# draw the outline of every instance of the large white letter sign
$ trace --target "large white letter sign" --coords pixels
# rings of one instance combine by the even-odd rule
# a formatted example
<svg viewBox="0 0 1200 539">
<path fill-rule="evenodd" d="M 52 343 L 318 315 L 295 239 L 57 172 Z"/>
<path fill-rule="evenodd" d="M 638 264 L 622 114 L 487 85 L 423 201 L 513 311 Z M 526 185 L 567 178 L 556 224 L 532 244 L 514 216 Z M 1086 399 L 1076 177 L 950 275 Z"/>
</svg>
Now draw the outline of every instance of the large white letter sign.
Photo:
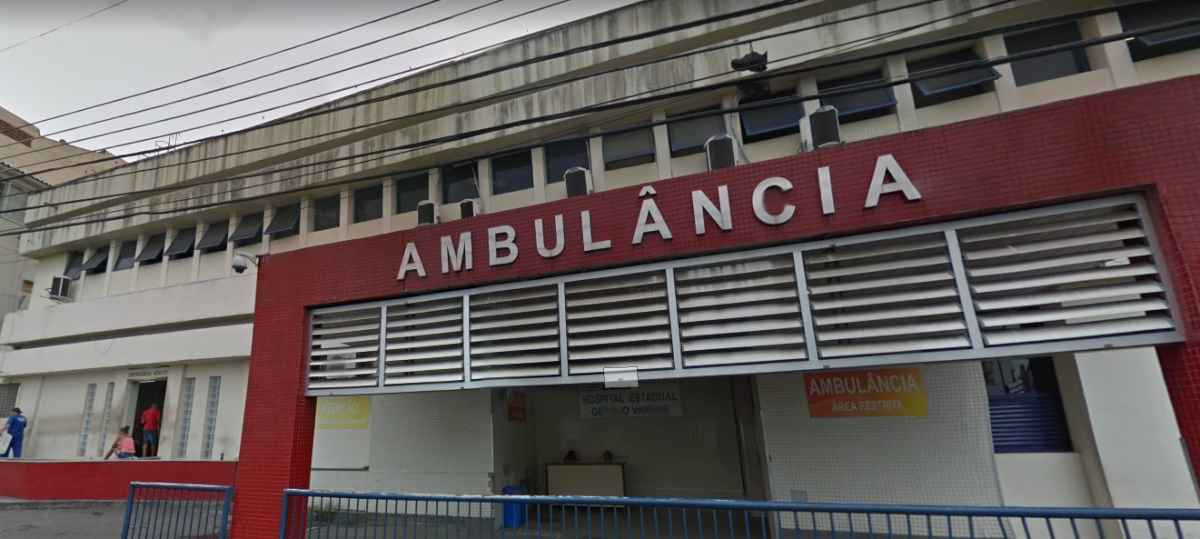
<svg viewBox="0 0 1200 539">
<path fill-rule="evenodd" d="M 653 199 L 647 199 L 643 201 L 639 214 L 637 225 L 634 232 L 632 240 L 632 244 L 636 245 L 642 242 L 646 233 L 658 233 L 665 240 L 669 240 L 673 237 L 671 232 L 665 221 L 659 208 Z"/>
<path fill-rule="evenodd" d="M 882 194 L 887 194 L 901 191 L 909 202 L 921 199 L 921 195 L 892 154 L 885 154 L 878 157 L 864 207 L 869 208 L 876 207 Z M 889 183 L 884 183 L 888 175 L 894 180 Z"/>
<path fill-rule="evenodd" d="M 515 240 L 516 233 L 514 228 L 509 225 L 502 225 L 488 228 L 489 250 L 489 266 L 505 265 L 513 263 L 516 259 L 518 255 L 518 249 Z M 498 253 L 502 250 L 507 251 L 503 256 Z"/>
<path fill-rule="evenodd" d="M 611 240 L 593 241 L 590 215 L 590 211 L 585 210 L 580 212 L 582 233 L 585 252 L 610 249 L 611 245 Z"/>
<path fill-rule="evenodd" d="M 563 214 L 556 214 L 554 218 L 555 228 L 555 241 L 553 249 L 545 247 L 545 238 L 543 221 L 539 218 L 534 221 L 536 244 L 539 255 L 545 258 L 553 258 L 562 253 L 565 247 L 565 239 Z"/>
<path fill-rule="evenodd" d="M 469 270 L 473 269 L 473 258 L 471 242 L 471 232 L 467 231 L 460 234 L 457 248 L 454 246 L 452 236 L 441 236 L 441 272 L 444 274 L 450 271 L 460 271 L 464 269 Z"/>
<path fill-rule="evenodd" d="M 402 256 L 402 261 L 397 280 L 404 280 L 408 271 L 416 271 L 418 276 L 422 278 L 426 276 L 426 272 L 416 247 L 414 243 L 410 242 L 406 244 L 404 252 Z"/>
<path fill-rule="evenodd" d="M 756 217 L 766 225 L 782 225 L 792 218 L 795 212 L 795 206 L 789 203 L 783 205 L 783 209 L 777 214 L 770 213 L 765 207 L 765 194 L 767 190 L 773 188 L 778 189 L 782 192 L 792 191 L 793 186 L 790 181 L 782 177 L 770 177 L 759 183 L 755 188 L 752 195 L 752 206 Z"/>
<path fill-rule="evenodd" d="M 722 184 L 718 189 L 719 208 L 702 190 L 696 190 L 692 192 L 692 200 L 695 229 L 697 235 L 704 235 L 706 231 L 705 215 L 712 219 L 715 224 L 722 230 L 729 231 L 732 227 L 728 187 Z"/>
<path fill-rule="evenodd" d="M 818 169 L 818 181 L 823 215 L 830 215 L 834 214 L 836 210 L 833 196 L 830 170 L 828 166 L 823 166 Z"/>
</svg>

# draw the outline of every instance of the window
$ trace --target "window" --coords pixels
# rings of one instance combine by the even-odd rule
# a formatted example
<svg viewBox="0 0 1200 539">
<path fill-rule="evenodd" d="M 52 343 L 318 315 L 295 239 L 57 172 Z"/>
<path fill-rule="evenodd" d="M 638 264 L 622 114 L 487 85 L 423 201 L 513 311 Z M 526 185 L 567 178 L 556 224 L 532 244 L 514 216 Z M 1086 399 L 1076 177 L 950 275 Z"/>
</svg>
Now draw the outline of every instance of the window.
<svg viewBox="0 0 1200 539">
<path fill-rule="evenodd" d="M 87 385 L 83 405 L 82 422 L 77 449 L 77 456 L 82 457 L 86 455 L 86 448 L 92 425 L 94 404 L 98 384 L 92 383 Z"/>
<path fill-rule="evenodd" d="M 156 264 L 162 261 L 165 243 L 165 234 L 158 234 L 150 237 L 146 242 L 141 251 L 134 260 L 143 266 Z"/>
<path fill-rule="evenodd" d="M 782 102 L 772 105 L 766 105 L 771 102 L 795 98 L 795 93 L 790 91 L 780 93 L 744 98 L 740 102 L 740 106 L 751 105 L 763 105 L 765 107 L 742 111 L 740 117 L 744 142 L 750 143 L 799 133 L 799 124 L 804 115 L 800 102 L 796 101 Z"/>
<path fill-rule="evenodd" d="M 219 402 L 221 386 L 221 376 L 210 376 L 208 383 L 208 395 L 205 416 L 205 430 L 202 447 L 202 458 L 207 459 L 212 458 L 212 452 L 215 440 L 215 431 L 217 423 L 219 408 Z"/>
<path fill-rule="evenodd" d="M 603 137 L 603 147 L 606 170 L 613 170 L 656 161 L 653 131 L 650 127 L 636 130 Z"/>
<path fill-rule="evenodd" d="M 118 271 L 130 269 L 134 266 L 137 244 L 137 240 L 131 240 L 120 243 L 118 255 L 112 271 Z"/>
<path fill-rule="evenodd" d="M 1080 48 L 1021 60 L 1011 63 L 1015 84 L 1021 86 L 1063 77 L 1088 71 L 1090 67 L 1085 49 Z M 1009 54 L 1016 54 L 1043 48 L 1077 42 L 1083 39 L 1076 21 L 1062 24 L 1039 28 L 1005 36 L 1005 43 Z"/>
<path fill-rule="evenodd" d="M 261 242 L 263 235 L 263 214 L 262 212 L 240 216 L 238 224 L 228 239 L 238 247 L 241 247 L 254 244 Z"/>
<path fill-rule="evenodd" d="M 821 98 L 821 104 L 836 107 L 840 121 L 846 123 L 883 116 L 891 114 L 896 103 L 893 89 L 889 86 L 867 89 L 857 92 Z M 877 71 L 860 75 L 822 82 L 818 82 L 818 92 L 823 93 L 849 90 L 859 87 L 876 85 L 885 81 L 882 73 Z"/>
<path fill-rule="evenodd" d="M 180 405 L 181 409 L 180 414 L 180 423 L 176 448 L 175 453 L 175 458 L 182 458 L 186 457 L 193 412 L 193 405 L 196 379 L 193 377 L 185 377 L 181 387 Z"/>
<path fill-rule="evenodd" d="M 443 202 L 448 204 L 479 197 L 477 181 L 477 164 L 473 162 L 469 164 L 443 167 L 441 171 L 441 177 Z"/>
<path fill-rule="evenodd" d="M 69 253 L 68 260 L 63 275 L 73 280 L 79 279 L 82 274 L 83 259 L 84 253 L 79 251 Z"/>
<path fill-rule="evenodd" d="M 196 232 L 196 227 L 191 227 L 178 231 L 164 254 L 171 259 L 184 259 L 193 256 Z"/>
<path fill-rule="evenodd" d="M 1154 2 L 1132 4 L 1117 8 L 1124 31 L 1135 31 L 1189 19 L 1200 17 L 1200 4 L 1194 0 L 1161 0 Z M 1200 48 L 1200 24 L 1141 35 L 1127 42 L 1133 61 L 1140 61 L 1188 50 Z"/>
<path fill-rule="evenodd" d="M 416 211 L 418 204 L 423 201 L 429 200 L 429 187 L 428 172 L 424 172 L 416 174 L 403 176 L 395 179 L 396 203 L 396 213 L 402 213 Z"/>
<path fill-rule="evenodd" d="M 205 233 L 195 247 L 203 253 L 207 253 L 226 250 L 228 231 L 228 220 L 209 223 L 206 227 Z"/>
<path fill-rule="evenodd" d="M 24 223 L 25 211 L 12 211 L 15 210 L 21 210 L 27 207 L 27 201 L 28 195 L 23 188 L 17 185 L 15 181 L 9 181 L 4 184 L 3 193 L 3 198 L 0 202 L 0 210 L 6 211 L 2 215 L 9 220 L 20 224 Z"/>
<path fill-rule="evenodd" d="M 672 158 L 703 152 L 705 142 L 712 136 L 723 134 L 727 132 L 722 114 L 710 115 L 688 119 L 673 121 L 668 124 L 668 132 Z M 721 107 L 714 107 L 700 111 L 696 111 L 687 114 L 709 111 L 718 111 Z"/>
<path fill-rule="evenodd" d="M 8 383 L 4 384 L 0 384 L 0 410 L 11 410 L 17 406 L 17 400 L 20 387 L 20 383 Z"/>
<path fill-rule="evenodd" d="M 491 160 L 492 168 L 492 195 L 498 195 L 522 190 L 533 189 L 532 157 L 529 151 L 523 151 L 496 157 Z"/>
<path fill-rule="evenodd" d="M 544 148 L 547 178 L 547 183 L 553 183 L 563 181 L 566 170 L 575 167 L 590 168 L 590 159 L 587 139 L 554 142 L 547 144 Z"/>
<path fill-rule="evenodd" d="M 988 396 L 995 453 L 1070 452 L 1072 447 L 1052 360 L 1048 358 L 988 360 L 981 362 Z"/>
<path fill-rule="evenodd" d="M 314 200 L 312 204 L 313 215 L 312 228 L 313 231 L 318 231 L 336 228 L 340 225 L 340 214 L 341 204 L 340 195 L 337 194 Z"/>
<path fill-rule="evenodd" d="M 272 220 L 264 233 L 275 239 L 280 239 L 299 234 L 300 203 L 296 203 L 289 205 L 276 208 Z"/>
<path fill-rule="evenodd" d="M 915 104 L 917 108 L 935 105 L 984 93 L 992 90 L 991 82 L 999 78 L 999 73 L 990 67 L 977 67 L 969 69 L 962 69 L 966 65 L 981 60 L 970 50 L 962 50 L 922 60 L 909 62 L 908 69 L 911 77 L 918 77 L 938 71 L 952 69 L 961 69 L 953 72 L 921 79 L 912 83 Z"/>
<path fill-rule="evenodd" d="M 353 222 L 358 223 L 382 218 L 383 214 L 383 184 L 379 184 L 358 189 L 353 192 Z"/>
<path fill-rule="evenodd" d="M 107 272 L 107 264 L 110 250 L 108 246 L 96 249 L 93 253 L 84 263 L 82 269 L 87 274 L 98 274 Z"/>
</svg>

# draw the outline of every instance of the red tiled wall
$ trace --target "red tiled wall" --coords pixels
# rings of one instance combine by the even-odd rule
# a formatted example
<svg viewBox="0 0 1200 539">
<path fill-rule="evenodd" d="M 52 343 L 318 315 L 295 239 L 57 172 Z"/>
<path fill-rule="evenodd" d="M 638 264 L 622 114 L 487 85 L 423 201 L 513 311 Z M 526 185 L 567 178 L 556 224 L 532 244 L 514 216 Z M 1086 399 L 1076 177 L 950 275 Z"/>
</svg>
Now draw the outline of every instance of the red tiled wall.
<svg viewBox="0 0 1200 539">
<path fill-rule="evenodd" d="M 129 483 L 135 481 L 214 484 L 219 485 L 233 485 L 238 464 L 233 461 L 91 461 L 78 461 L 64 462 L 5 460 L 0 462 L 0 496 L 31 500 L 112 500 L 125 499 L 128 493 Z"/>
<path fill-rule="evenodd" d="M 676 237 L 667 242 L 652 234 L 639 246 L 629 244 L 639 207 L 638 188 L 628 188 L 392 234 L 339 243 L 267 257 L 260 268 L 252 360 L 236 502 L 235 537 L 268 537 L 276 531 L 282 488 L 308 485 L 314 406 L 303 394 L 305 351 L 305 309 L 309 306 L 392 297 L 419 291 L 512 280 L 824 236 L 839 235 L 1134 190 L 1148 191 L 1187 328 L 1193 335 L 1200 324 L 1191 272 L 1200 266 L 1200 122 L 1200 76 L 1124 90 L 933 129 L 911 132 L 708 174 L 701 174 L 653 183 L 659 204 Z M 1181 426 L 1196 463 L 1200 458 L 1200 346 L 1191 343 L 1164 348 L 1161 359 Z M 893 153 L 924 196 L 920 202 L 907 202 L 898 194 L 885 195 L 878 208 L 862 208 L 877 155 Z M 760 180 L 770 176 L 786 176 L 797 188 L 783 197 L 797 206 L 796 216 L 787 224 L 771 227 L 758 223 L 750 208 L 749 193 Z M 711 228 L 703 239 L 694 235 L 689 191 L 703 188 L 713 199 L 719 184 L 730 186 L 734 227 L 729 233 Z M 437 238 L 465 230 L 474 232 L 475 269 L 459 274 L 441 275 Z M 533 245 L 532 219 L 542 217 L 550 227 L 555 213 L 565 214 L 567 251 L 553 260 L 540 259 Z M 488 269 L 486 228 L 498 224 L 515 225 L 521 253 L 515 264 Z M 404 244 L 417 242 L 429 276 L 396 281 Z M 822 216 L 815 173 L 819 166 L 831 166 L 837 214 Z M 591 210 L 595 239 L 612 239 L 612 250 L 583 253 L 578 211 Z"/>
</svg>

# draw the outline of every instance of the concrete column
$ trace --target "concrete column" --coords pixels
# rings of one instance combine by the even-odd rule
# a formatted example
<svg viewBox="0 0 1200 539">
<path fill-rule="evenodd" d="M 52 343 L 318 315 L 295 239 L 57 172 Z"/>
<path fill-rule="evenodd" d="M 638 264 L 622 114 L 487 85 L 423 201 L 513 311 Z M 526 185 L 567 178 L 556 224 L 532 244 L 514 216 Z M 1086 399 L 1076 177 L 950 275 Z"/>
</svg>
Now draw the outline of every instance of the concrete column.
<svg viewBox="0 0 1200 539">
<path fill-rule="evenodd" d="M 807 119 L 820 108 L 820 100 L 812 99 L 801 102 L 801 107 L 804 113 L 806 120 L 801 122 L 800 127 L 801 147 L 803 152 L 812 150 L 814 146 L 812 141 L 811 124 Z M 811 96 L 819 93 L 818 85 L 816 79 L 811 77 L 805 77 L 800 81 L 795 90 L 796 96 Z"/>
<path fill-rule="evenodd" d="M 225 248 L 224 273 L 228 277 L 234 274 L 232 268 L 232 261 L 235 249 L 235 244 L 228 239 L 240 222 L 240 216 L 235 212 L 231 212 L 229 218 L 228 231 Z"/>
<path fill-rule="evenodd" d="M 274 208 L 268 205 L 263 210 L 263 217 L 262 224 L 264 232 L 262 242 L 262 253 L 267 255 L 270 251 L 270 242 L 271 240 L 269 236 L 265 234 L 266 227 L 270 224 L 271 220 L 274 216 Z"/>
<path fill-rule="evenodd" d="M 541 203 L 547 201 L 546 188 L 548 180 L 545 158 L 545 149 L 542 145 L 531 149 L 532 176 L 533 178 L 533 203 Z"/>
<path fill-rule="evenodd" d="M 182 365 L 169 366 L 162 411 L 161 409 L 162 420 L 159 431 L 159 441 L 157 454 L 161 457 L 174 455 L 173 448 L 176 442 L 177 421 L 180 409 L 179 404 L 183 375 L 186 368 Z"/>
<path fill-rule="evenodd" d="M 390 231 L 393 229 L 393 217 L 397 212 L 395 188 L 396 184 L 395 178 L 384 178 L 382 185 L 382 210 L 384 222 L 384 231 Z"/>
<path fill-rule="evenodd" d="M 111 277 L 119 251 L 120 242 L 115 240 L 110 241 L 108 246 L 109 254 L 106 264 L 106 270 L 104 280 L 103 296 L 109 296 L 111 289 Z"/>
<path fill-rule="evenodd" d="M 740 113 L 732 112 L 723 115 L 726 130 L 728 134 L 738 141 L 742 141 L 742 134 L 740 122 Z M 738 106 L 738 99 L 736 94 L 731 94 L 723 96 L 721 106 L 725 109 L 732 109 Z"/>
<path fill-rule="evenodd" d="M 896 109 L 901 131 L 909 131 L 919 129 L 919 124 L 911 85 L 907 84 L 892 86 L 897 103 Z M 906 59 L 902 56 L 892 56 L 887 59 L 885 67 L 885 77 L 892 81 L 907 78 L 908 74 Z"/>
<path fill-rule="evenodd" d="M 191 269 L 190 282 L 199 281 L 200 260 L 202 253 L 197 247 L 199 241 L 207 231 L 209 224 L 202 222 L 198 222 L 195 226 L 195 234 L 193 240 L 193 255 L 190 261 L 191 265 Z"/>
<path fill-rule="evenodd" d="M 439 205 L 443 203 L 440 168 L 434 168 L 429 171 L 428 178 L 428 190 L 429 200 Z"/>
<path fill-rule="evenodd" d="M 672 159 L 670 149 L 669 132 L 666 124 L 657 125 L 652 128 L 655 153 L 655 157 L 658 173 L 658 179 L 665 179 L 673 177 L 671 162 Z M 664 111 L 659 110 L 654 112 L 652 117 L 655 122 L 666 121 L 666 115 Z"/>
<path fill-rule="evenodd" d="M 1010 62 L 993 66 L 1000 74 L 1000 78 L 993 83 L 999 102 L 1001 112 L 1020 109 L 1020 102 L 1011 65 Z M 975 50 L 980 57 L 986 59 L 999 58 L 1007 55 L 1007 50 L 1003 35 L 992 35 L 986 37 L 977 43 Z"/>
<path fill-rule="evenodd" d="M 131 290 L 138 291 L 138 283 L 141 270 L 141 262 L 134 261 L 134 266 L 129 270 L 132 271 L 132 280 Z M 140 234 L 138 237 L 135 252 L 135 257 L 142 252 L 148 238 L 147 234 Z"/>
<path fill-rule="evenodd" d="M 163 287 L 167 284 L 169 257 L 165 256 L 165 251 L 170 245 L 174 238 L 177 231 L 174 227 L 169 227 L 165 234 L 163 250 L 164 248 L 164 253 L 159 262 L 159 287 Z"/>
<path fill-rule="evenodd" d="M 590 170 L 592 177 L 594 191 L 599 192 L 607 190 L 607 186 L 605 172 L 605 164 L 603 148 L 603 141 L 602 137 L 596 136 L 588 139 Z"/>
<path fill-rule="evenodd" d="M 1087 48 L 1088 59 L 1092 69 L 1108 69 L 1115 87 L 1119 88 L 1131 86 L 1138 84 L 1138 76 L 1125 41 L 1115 41 Z M 1086 18 L 1080 21 L 1080 29 L 1083 39 L 1091 39 L 1120 33 L 1124 30 L 1117 13 L 1113 12 Z"/>
<path fill-rule="evenodd" d="M 89 281 L 91 281 L 91 286 L 99 286 L 94 277 L 90 279 L 87 271 L 81 271 L 78 283 L 78 290 L 75 297 L 78 299 L 83 299 L 85 291 L 89 285 Z M 83 253 L 81 264 L 85 264 L 95 251 L 93 248 L 86 248 Z"/>
<path fill-rule="evenodd" d="M 314 213 L 313 208 L 313 204 L 314 198 L 310 195 L 306 195 L 301 199 L 300 206 L 299 229 L 300 241 L 302 245 L 308 245 L 309 237 L 312 230 L 313 223 L 312 222 Z"/>
<path fill-rule="evenodd" d="M 343 185 L 339 193 L 339 220 L 338 235 L 341 240 L 347 239 L 349 235 L 349 229 L 352 219 L 353 199 L 352 201 L 353 191 L 349 185 Z"/>
<path fill-rule="evenodd" d="M 477 163 L 477 189 L 481 208 L 481 212 L 486 213 L 491 208 L 492 188 L 492 179 L 491 158 L 482 158 Z"/>
</svg>

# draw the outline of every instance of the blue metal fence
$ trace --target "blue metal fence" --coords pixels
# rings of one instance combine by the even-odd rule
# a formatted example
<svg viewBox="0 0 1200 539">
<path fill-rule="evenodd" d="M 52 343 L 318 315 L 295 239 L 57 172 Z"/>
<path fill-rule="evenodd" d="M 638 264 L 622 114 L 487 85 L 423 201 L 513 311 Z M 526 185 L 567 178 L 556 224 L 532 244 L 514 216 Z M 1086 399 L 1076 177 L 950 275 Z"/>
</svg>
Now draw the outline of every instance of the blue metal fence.
<svg viewBox="0 0 1200 539">
<path fill-rule="evenodd" d="M 229 518 L 233 493 L 233 487 L 216 485 L 131 482 L 129 490 L 122 529 L 122 539 L 146 538 L 163 539 L 224 539 L 228 536 Z"/>
<path fill-rule="evenodd" d="M 965 538 L 1034 539 L 1200 539 L 1200 509 L 1116 509 L 944 506 L 769 502 L 697 499 L 530 496 L 471 496 L 362 493 L 294 489 L 284 492 L 280 539 L 323 538 L 399 538 L 412 539 L 505 538 L 509 537 L 661 539 L 784 539 Z"/>
</svg>

